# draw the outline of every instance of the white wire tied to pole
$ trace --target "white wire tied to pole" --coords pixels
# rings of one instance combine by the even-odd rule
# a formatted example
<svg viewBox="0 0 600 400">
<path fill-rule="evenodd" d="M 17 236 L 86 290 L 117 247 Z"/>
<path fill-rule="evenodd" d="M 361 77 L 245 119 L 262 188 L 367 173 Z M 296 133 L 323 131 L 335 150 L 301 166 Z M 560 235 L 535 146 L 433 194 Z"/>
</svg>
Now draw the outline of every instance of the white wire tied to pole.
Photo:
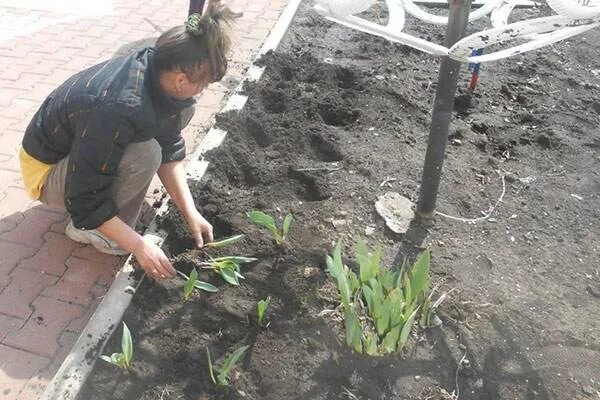
<svg viewBox="0 0 600 400">
<path fill-rule="evenodd" d="M 506 190 L 505 174 L 503 174 L 498 171 L 497 172 L 500 176 L 502 184 L 502 191 L 498 199 L 494 205 L 490 208 L 484 216 L 476 218 L 465 218 L 452 216 L 435 210 L 436 215 L 439 215 L 445 218 L 450 219 L 455 221 L 464 222 L 472 224 L 489 219 L 500 204 L 502 203 Z"/>
<path fill-rule="evenodd" d="M 458 61 L 480 63 L 498 60 L 546 46 L 600 26 L 600 0 L 547 0 L 548 4 L 557 14 L 549 17 L 543 17 L 508 23 L 509 16 L 517 4 L 517 0 L 485 0 L 481 7 L 470 13 L 469 21 L 473 21 L 491 13 L 492 27 L 463 38 L 450 48 L 428 41 L 402 31 L 404 27 L 406 13 L 426 22 L 443 25 L 448 23 L 448 17 L 435 15 L 425 11 L 412 0 L 385 0 L 390 15 L 387 25 L 381 25 L 354 15 L 367 10 L 374 4 L 374 0 L 316 0 L 315 10 L 328 19 L 354 29 L 382 37 L 392 41 L 404 44 L 430 54 L 449 57 Z M 518 40 L 526 42 L 479 56 L 470 56 L 473 49 L 485 48 L 498 44 L 509 45 Z"/>
</svg>

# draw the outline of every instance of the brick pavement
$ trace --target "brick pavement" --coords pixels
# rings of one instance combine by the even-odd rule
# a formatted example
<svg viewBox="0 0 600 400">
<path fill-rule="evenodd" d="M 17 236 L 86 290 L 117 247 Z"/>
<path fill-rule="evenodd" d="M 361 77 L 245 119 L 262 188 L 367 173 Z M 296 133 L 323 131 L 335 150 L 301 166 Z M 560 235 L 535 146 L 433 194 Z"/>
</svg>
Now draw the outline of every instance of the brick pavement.
<svg viewBox="0 0 600 400">
<path fill-rule="evenodd" d="M 130 48 L 133 42 L 141 43 L 158 35 L 157 28 L 163 30 L 184 21 L 189 3 L 183 0 L 153 0 L 142 2 L 131 0 L 113 0 L 111 13 L 102 15 L 111 4 L 110 0 L 93 2 L 97 9 L 90 12 L 81 5 L 90 3 L 71 0 L 53 2 L 0 0 L 0 399 L 30 400 L 38 398 L 70 349 L 108 288 L 123 259 L 98 253 L 93 248 L 76 244 L 64 236 L 67 215 L 29 200 L 25 194 L 19 172 L 17 153 L 23 132 L 40 103 L 50 91 L 76 71 L 112 57 L 120 49 Z M 193 146 L 212 121 L 214 115 L 227 92 L 234 87 L 279 16 L 287 0 L 232 0 L 229 5 L 246 13 L 234 27 L 236 42 L 229 73 L 222 83 L 211 86 L 198 99 L 196 114 L 184 134 L 189 147 Z M 158 188 L 158 182 L 153 182 L 153 189 Z"/>
</svg>

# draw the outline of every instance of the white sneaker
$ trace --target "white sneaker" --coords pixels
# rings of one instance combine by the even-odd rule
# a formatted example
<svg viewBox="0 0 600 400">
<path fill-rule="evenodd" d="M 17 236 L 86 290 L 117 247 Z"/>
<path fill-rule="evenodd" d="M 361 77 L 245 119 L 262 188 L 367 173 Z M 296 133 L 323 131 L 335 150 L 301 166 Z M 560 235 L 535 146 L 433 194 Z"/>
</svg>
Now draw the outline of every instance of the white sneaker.
<svg viewBox="0 0 600 400">
<path fill-rule="evenodd" d="M 106 254 L 122 256 L 130 254 L 131 253 L 123 249 L 115 242 L 107 238 L 96 230 L 82 230 L 74 227 L 72 220 L 70 220 L 65 230 L 65 235 L 72 240 L 77 242 L 91 245 L 99 251 Z"/>
</svg>

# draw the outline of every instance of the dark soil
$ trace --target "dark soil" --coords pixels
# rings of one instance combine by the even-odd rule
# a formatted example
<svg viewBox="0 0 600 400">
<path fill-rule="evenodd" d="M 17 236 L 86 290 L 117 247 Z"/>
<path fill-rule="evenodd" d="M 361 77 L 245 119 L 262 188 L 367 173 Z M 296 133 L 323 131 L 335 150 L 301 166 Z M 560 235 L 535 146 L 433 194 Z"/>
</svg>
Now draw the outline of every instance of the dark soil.
<svg viewBox="0 0 600 400">
<path fill-rule="evenodd" d="M 429 227 L 415 222 L 407 234 L 399 237 L 387 230 L 373 208 L 376 197 L 393 190 L 416 202 L 439 61 L 420 52 L 326 22 L 303 5 L 278 52 L 263 58 L 267 71 L 260 82 L 247 85 L 250 100 L 242 112 L 218 116 L 218 124 L 230 131 L 223 145 L 208 155 L 211 165 L 205 178 L 193 186 L 198 206 L 213 224 L 218 237 L 244 232 L 248 239 L 227 251 L 260 259 L 242 270 L 246 279 L 239 288 L 224 284 L 219 277 L 203 272 L 202 277 L 220 287 L 218 294 L 198 294 L 189 303 L 181 304 L 182 280 L 143 284 L 125 318 L 133 333 L 136 353 L 133 372 L 121 374 L 112 366 L 98 363 L 80 399 L 451 399 L 458 386 L 460 399 L 597 399 L 600 388 L 600 186 L 599 165 L 600 31 L 504 61 L 483 65 L 476 93 L 463 90 L 468 76 L 462 75 L 437 209 L 454 216 L 477 217 L 499 198 L 503 186 L 497 171 L 506 174 L 506 195 L 490 221 L 473 224 L 452 221 L 438 215 Z M 319 316 L 322 310 L 335 308 L 334 291 L 325 273 L 324 258 L 336 240 L 343 239 L 348 257 L 368 226 L 375 232 L 366 237 L 369 244 L 383 243 L 386 263 L 396 266 L 425 246 L 432 250 L 433 280 L 454 291 L 441 310 L 442 327 L 415 332 L 406 351 L 396 356 L 373 358 L 355 354 L 345 344 L 336 313 Z M 194 251 L 183 221 L 174 210 L 162 221 L 169 234 L 166 246 L 179 268 L 187 273 L 204 255 Z M 282 218 L 289 211 L 297 217 L 287 245 L 280 249 L 245 219 L 245 212 L 257 208 Z M 220 366 L 224 356 L 243 344 L 251 347 L 232 375 L 231 388 L 216 389 L 207 374 L 206 347 Z M 258 327 L 255 315 L 256 301 L 272 296 L 268 327 Z M 442 29 L 416 24 L 408 29 L 441 43 Z M 119 338 L 113 337 L 105 352 L 117 351 Z"/>
</svg>

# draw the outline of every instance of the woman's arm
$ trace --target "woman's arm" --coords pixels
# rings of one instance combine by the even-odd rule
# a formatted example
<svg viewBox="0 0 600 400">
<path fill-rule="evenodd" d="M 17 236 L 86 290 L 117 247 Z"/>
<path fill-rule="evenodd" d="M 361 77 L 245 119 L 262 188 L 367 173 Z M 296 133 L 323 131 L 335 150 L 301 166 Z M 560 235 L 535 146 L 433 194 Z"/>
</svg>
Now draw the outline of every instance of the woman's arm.
<svg viewBox="0 0 600 400">
<path fill-rule="evenodd" d="M 197 246 L 202 247 L 204 243 L 213 241 L 213 230 L 212 225 L 203 218 L 196 208 L 188 185 L 185 176 L 184 166 L 182 161 L 173 161 L 162 164 L 158 171 L 159 178 L 174 202 L 186 220 L 191 231 Z"/>
</svg>

